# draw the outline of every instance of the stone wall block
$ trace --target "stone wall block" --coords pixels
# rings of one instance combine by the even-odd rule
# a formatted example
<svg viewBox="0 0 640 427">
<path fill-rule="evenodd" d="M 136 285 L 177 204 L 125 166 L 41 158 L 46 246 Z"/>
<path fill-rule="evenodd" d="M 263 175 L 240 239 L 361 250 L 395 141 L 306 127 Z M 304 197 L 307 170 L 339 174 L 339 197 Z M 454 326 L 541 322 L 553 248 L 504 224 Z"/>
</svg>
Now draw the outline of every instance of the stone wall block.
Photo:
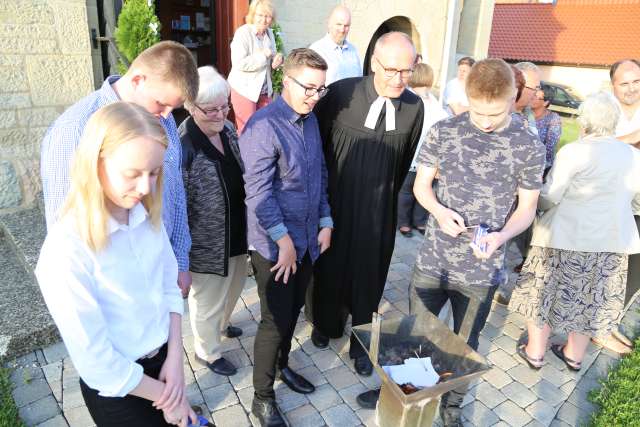
<svg viewBox="0 0 640 427">
<path fill-rule="evenodd" d="M 14 160 L 15 171 L 21 186 L 23 198 L 22 202 L 26 205 L 31 205 L 35 203 L 37 195 L 42 191 L 42 184 L 40 178 L 39 157 L 31 157 L 27 158 Z M 31 146 L 38 146 L 38 141 L 30 141 Z"/>
<path fill-rule="evenodd" d="M 22 193 L 17 176 L 16 171 L 11 163 L 7 161 L 0 161 L 0 209 L 5 208 L 9 208 L 19 206 L 22 200 Z"/>
<path fill-rule="evenodd" d="M 5 54 L 3 53 L 0 57 L 0 67 L 23 67 L 23 64 L 24 65 L 22 56 L 18 55 L 11 55 Z"/>
<path fill-rule="evenodd" d="M 91 58 L 88 54 L 87 56 L 67 56 L 63 58 L 56 56 L 31 56 L 26 58 L 26 64 L 28 79 L 31 90 L 33 103 L 37 106 L 44 105 L 70 105 L 93 90 L 93 82 Z"/>
<path fill-rule="evenodd" d="M 30 24 L 28 25 L 12 23 L 4 23 L 0 24 L 0 38 L 14 38 L 16 37 L 24 39 L 48 39 L 55 40 L 56 36 L 56 28 L 52 25 Z"/>
<path fill-rule="evenodd" d="M 5 129 L 13 127 L 16 125 L 16 115 L 14 111 L 6 110 L 0 110 L 0 129 Z"/>
<path fill-rule="evenodd" d="M 54 20 L 54 12 L 52 7 L 45 0 L 5 0 L 0 2 L 0 22 L 11 22 L 17 24 L 53 24 Z"/>
<path fill-rule="evenodd" d="M 87 19 L 87 11 L 85 5 L 69 4 L 66 2 L 57 2 L 57 11 L 55 17 L 59 43 L 62 54 L 91 54 L 90 36 Z"/>
<path fill-rule="evenodd" d="M 17 113 L 18 122 L 20 126 L 29 127 L 47 127 L 57 118 L 60 113 L 55 107 L 42 107 L 40 108 L 35 108 L 18 110 Z"/>
<path fill-rule="evenodd" d="M 13 92 L 23 92 L 28 90 L 28 85 L 27 76 L 22 67 L 16 67 L 12 66 L 10 67 L 0 67 L 0 75 L 3 75 L 0 79 L 0 93 Z"/>
<path fill-rule="evenodd" d="M 19 157 L 29 157 L 37 154 L 38 150 L 29 146 L 28 130 L 24 129 L 10 129 L 8 130 L 0 130 L 0 158 L 7 159 Z"/>
<path fill-rule="evenodd" d="M 31 104 L 30 97 L 28 93 L 0 93 L 0 108 L 5 109 L 11 109 L 28 108 Z"/>
<path fill-rule="evenodd" d="M 36 54 L 42 53 L 43 54 L 54 53 L 57 49 L 57 44 L 56 40 L 50 39 L 28 39 L 17 37 L 12 37 L 10 38 L 0 38 L 0 52 L 5 53 L 13 53 Z"/>
</svg>

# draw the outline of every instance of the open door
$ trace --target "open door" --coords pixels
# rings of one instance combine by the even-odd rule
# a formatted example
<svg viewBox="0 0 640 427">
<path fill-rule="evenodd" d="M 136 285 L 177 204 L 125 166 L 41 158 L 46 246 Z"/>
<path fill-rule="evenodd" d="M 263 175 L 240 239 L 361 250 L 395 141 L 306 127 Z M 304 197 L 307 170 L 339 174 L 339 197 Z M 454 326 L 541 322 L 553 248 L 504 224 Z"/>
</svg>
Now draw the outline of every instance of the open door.
<svg viewBox="0 0 640 427">
<path fill-rule="evenodd" d="M 234 0 L 230 1 L 218 0 L 215 3 L 215 33 L 216 67 L 222 75 L 227 76 L 231 68 L 230 44 L 236 29 L 245 23 L 245 16 L 247 15 L 249 6 L 249 0 Z"/>
</svg>

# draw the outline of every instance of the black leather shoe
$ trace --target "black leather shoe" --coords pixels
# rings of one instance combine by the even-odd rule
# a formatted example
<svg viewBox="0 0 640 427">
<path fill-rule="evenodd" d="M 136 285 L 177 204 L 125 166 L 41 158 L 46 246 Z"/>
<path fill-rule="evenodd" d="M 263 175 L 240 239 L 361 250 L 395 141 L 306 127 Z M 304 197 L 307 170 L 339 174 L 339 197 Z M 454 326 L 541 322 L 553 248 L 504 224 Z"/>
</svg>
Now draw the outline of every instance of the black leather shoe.
<svg viewBox="0 0 640 427">
<path fill-rule="evenodd" d="M 289 368 L 285 367 L 280 370 L 280 379 L 292 390 L 298 393 L 304 394 L 308 394 L 314 392 L 315 388 L 309 381 Z"/>
<path fill-rule="evenodd" d="M 196 355 L 195 358 L 201 363 L 206 365 L 210 370 L 219 375 L 226 376 L 231 376 L 237 374 L 237 369 L 230 362 L 223 358 L 219 358 L 213 362 L 208 362 Z"/>
<path fill-rule="evenodd" d="M 370 390 L 362 393 L 357 396 L 356 400 L 359 405 L 363 408 L 368 409 L 375 409 L 380 395 L 380 388 L 375 390 Z"/>
<path fill-rule="evenodd" d="M 370 376 L 372 373 L 373 367 L 371 362 L 366 354 L 365 356 L 360 356 L 355 358 L 354 362 L 354 366 L 357 373 L 362 376 Z"/>
<path fill-rule="evenodd" d="M 231 325 L 230 325 L 226 328 L 225 333 L 226 337 L 231 338 L 235 338 L 241 336 L 243 333 L 242 329 Z"/>
<path fill-rule="evenodd" d="M 264 400 L 254 397 L 252 404 L 252 408 L 251 412 L 255 415 L 259 422 L 261 427 L 286 427 L 286 424 L 274 399 Z"/>
<path fill-rule="evenodd" d="M 321 333 L 318 329 L 314 328 L 313 328 L 311 336 L 312 343 L 313 343 L 315 347 L 322 349 L 327 348 L 329 344 L 329 338 Z"/>
</svg>

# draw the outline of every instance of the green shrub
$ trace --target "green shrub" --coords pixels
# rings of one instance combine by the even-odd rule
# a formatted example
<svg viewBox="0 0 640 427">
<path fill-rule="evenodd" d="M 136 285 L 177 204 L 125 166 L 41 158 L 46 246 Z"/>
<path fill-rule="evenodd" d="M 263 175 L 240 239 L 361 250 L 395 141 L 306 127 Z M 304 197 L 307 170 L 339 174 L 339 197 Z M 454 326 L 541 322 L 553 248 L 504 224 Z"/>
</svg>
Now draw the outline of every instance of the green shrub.
<svg viewBox="0 0 640 427">
<path fill-rule="evenodd" d="M 601 388 L 590 393 L 589 400 L 598 405 L 599 409 L 592 415 L 590 425 L 594 427 L 640 426 L 640 337 L 635 343 L 634 350 L 631 354 L 623 358 L 616 367 L 612 369 L 602 383 Z"/>
<path fill-rule="evenodd" d="M 159 20 L 155 14 L 153 0 L 125 0 L 121 11 L 118 18 L 115 34 L 116 46 L 120 52 L 130 64 L 140 53 L 160 40 L 159 29 L 160 31 L 160 24 Z M 119 73 L 124 74 L 128 68 L 128 64 L 118 63 Z"/>
<path fill-rule="evenodd" d="M 282 72 L 282 66 L 272 71 L 272 87 L 274 93 L 281 93 L 282 88 L 283 70 Z M 275 23 L 271 26 L 272 32 L 273 30 L 276 46 L 276 51 L 284 55 L 284 50 L 283 41 L 281 35 L 281 28 L 279 24 Z"/>
<path fill-rule="evenodd" d="M 24 425 L 19 418 L 16 406 L 11 394 L 12 386 L 9 377 L 9 370 L 5 368 L 0 368 L 0 427 L 23 427 Z"/>
</svg>

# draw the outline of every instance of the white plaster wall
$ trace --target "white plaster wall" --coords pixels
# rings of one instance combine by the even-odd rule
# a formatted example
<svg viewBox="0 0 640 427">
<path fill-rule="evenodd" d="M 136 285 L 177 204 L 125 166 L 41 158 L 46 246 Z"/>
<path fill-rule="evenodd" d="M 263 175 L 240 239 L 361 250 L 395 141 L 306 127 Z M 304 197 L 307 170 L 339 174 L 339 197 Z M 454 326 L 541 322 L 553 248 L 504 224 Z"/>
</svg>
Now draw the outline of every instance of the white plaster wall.
<svg viewBox="0 0 640 427">
<path fill-rule="evenodd" d="M 584 97 L 599 90 L 610 90 L 610 81 L 608 72 L 608 68 L 599 68 L 577 67 L 540 65 L 542 80 L 568 85 Z"/>
</svg>

